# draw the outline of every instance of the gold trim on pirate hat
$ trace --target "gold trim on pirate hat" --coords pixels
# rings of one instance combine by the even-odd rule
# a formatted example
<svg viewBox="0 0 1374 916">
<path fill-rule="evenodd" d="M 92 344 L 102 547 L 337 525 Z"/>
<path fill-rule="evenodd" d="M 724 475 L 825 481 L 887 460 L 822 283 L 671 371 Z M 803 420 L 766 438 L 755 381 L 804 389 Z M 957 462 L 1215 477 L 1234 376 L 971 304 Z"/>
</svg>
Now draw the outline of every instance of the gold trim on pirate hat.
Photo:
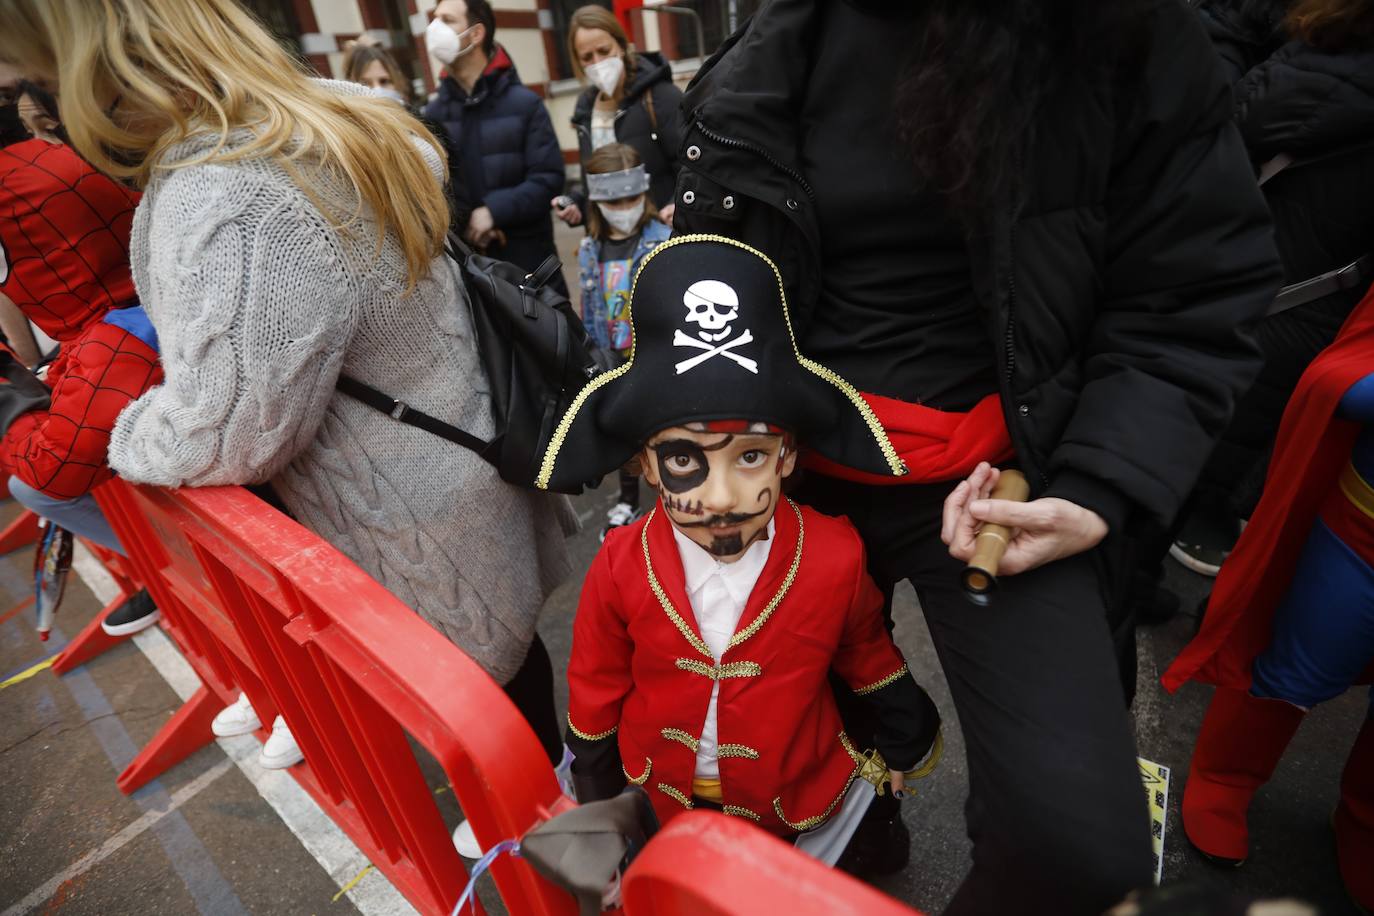
<svg viewBox="0 0 1374 916">
<path fill-rule="evenodd" d="M 769 257 L 745 244 L 719 235 L 675 236 L 646 256 L 633 281 L 629 311 L 632 346 L 627 362 L 592 379 L 575 398 L 557 426 L 544 455 L 536 485 L 542 489 L 572 491 L 625 464 L 651 435 L 663 429 L 695 421 L 746 420 L 768 423 L 796 433 L 801 444 L 840 464 L 871 473 L 902 476 L 907 470 L 874 413 L 852 385 L 836 373 L 799 353 L 789 318 L 781 275 Z"/>
</svg>

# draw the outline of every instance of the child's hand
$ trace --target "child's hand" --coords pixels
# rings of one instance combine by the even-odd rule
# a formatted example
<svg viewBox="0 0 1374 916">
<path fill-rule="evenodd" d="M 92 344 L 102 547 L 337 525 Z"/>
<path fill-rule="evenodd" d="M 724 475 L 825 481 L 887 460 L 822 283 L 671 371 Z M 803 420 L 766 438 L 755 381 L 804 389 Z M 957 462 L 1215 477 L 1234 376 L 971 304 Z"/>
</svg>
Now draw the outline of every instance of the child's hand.
<svg viewBox="0 0 1374 916">
<path fill-rule="evenodd" d="M 904 774 L 901 770 L 889 769 L 889 787 L 894 797 L 900 800 L 905 797 L 904 786 Z"/>
</svg>

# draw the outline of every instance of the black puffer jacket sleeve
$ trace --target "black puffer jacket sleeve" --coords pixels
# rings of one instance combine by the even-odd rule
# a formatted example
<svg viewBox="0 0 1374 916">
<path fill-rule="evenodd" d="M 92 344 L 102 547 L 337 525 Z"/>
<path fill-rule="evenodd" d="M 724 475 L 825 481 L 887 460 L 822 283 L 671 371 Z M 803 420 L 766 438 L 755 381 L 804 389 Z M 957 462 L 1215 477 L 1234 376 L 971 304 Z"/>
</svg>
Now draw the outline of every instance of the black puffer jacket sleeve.
<svg viewBox="0 0 1374 916">
<path fill-rule="evenodd" d="M 1110 186 L 1105 206 L 1107 224 L 1103 296 L 1081 353 L 1084 382 L 1078 404 L 1049 462 L 1052 496 L 1058 482 L 1079 474 L 1096 479 L 1167 524 L 1181 506 L 1239 398 L 1257 373 L 1261 361 L 1249 330 L 1272 301 L 1282 279 L 1269 216 L 1231 113 L 1231 90 L 1200 24 L 1184 5 L 1166 2 L 1149 12 L 1148 44 L 1134 81 L 1121 88 Z"/>
<path fill-rule="evenodd" d="M 1374 52 L 1356 51 L 1339 54 L 1324 53 L 1293 40 L 1249 72 L 1235 87 L 1235 117 L 1253 161 L 1263 162 L 1282 152 L 1297 156 L 1323 153 L 1360 139 L 1374 139 Z"/>
</svg>

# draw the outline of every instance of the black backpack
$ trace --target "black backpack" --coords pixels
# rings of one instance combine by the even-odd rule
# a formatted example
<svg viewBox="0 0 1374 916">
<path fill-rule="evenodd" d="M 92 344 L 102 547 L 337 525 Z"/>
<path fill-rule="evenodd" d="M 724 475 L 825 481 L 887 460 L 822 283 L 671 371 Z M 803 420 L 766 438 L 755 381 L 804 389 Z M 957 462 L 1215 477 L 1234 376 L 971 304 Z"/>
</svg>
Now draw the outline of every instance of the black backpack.
<svg viewBox="0 0 1374 916">
<path fill-rule="evenodd" d="M 595 345 L 567 299 L 546 284 L 562 267 L 557 255 L 550 255 L 533 273 L 513 264 L 473 252 L 454 232 L 449 234 L 446 250 L 459 266 L 469 301 L 478 350 L 488 381 L 497 434 L 488 442 L 416 409 L 358 380 L 340 375 L 337 389 L 397 419 L 470 449 L 495 467 L 503 481 L 533 490 L 542 458 L 557 423 L 586 382 L 614 365 L 613 356 Z"/>
</svg>

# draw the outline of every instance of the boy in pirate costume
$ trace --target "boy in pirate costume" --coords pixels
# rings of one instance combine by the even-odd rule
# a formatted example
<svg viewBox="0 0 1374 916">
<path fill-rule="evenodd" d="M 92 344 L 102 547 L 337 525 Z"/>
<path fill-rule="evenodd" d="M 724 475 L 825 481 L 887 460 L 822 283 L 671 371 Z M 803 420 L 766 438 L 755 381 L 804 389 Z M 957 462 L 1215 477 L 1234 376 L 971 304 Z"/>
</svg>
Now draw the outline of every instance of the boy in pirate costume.
<svg viewBox="0 0 1374 916">
<path fill-rule="evenodd" d="M 938 758 L 939 713 L 915 682 L 883 623 L 880 593 L 866 573 L 864 547 L 848 520 L 827 517 L 784 498 L 781 484 L 795 466 L 797 440 L 832 459 L 876 472 L 903 473 L 902 463 L 866 404 L 842 378 L 801 356 L 795 349 L 778 270 L 765 256 L 743 244 L 713 236 L 683 236 L 667 242 L 646 257 L 635 279 L 630 306 L 632 349 L 629 362 L 591 381 L 562 418 L 543 463 L 541 486 L 582 483 L 635 460 L 661 499 L 646 517 L 610 532 L 583 585 L 569 669 L 569 743 L 579 801 L 607 798 L 631 782 L 646 789 L 661 821 L 698 806 L 751 820 L 833 865 L 877 791 L 904 796 L 904 780 L 928 773 Z M 875 750 L 855 747 L 843 731 L 828 676 L 832 670 L 879 713 Z"/>
</svg>

